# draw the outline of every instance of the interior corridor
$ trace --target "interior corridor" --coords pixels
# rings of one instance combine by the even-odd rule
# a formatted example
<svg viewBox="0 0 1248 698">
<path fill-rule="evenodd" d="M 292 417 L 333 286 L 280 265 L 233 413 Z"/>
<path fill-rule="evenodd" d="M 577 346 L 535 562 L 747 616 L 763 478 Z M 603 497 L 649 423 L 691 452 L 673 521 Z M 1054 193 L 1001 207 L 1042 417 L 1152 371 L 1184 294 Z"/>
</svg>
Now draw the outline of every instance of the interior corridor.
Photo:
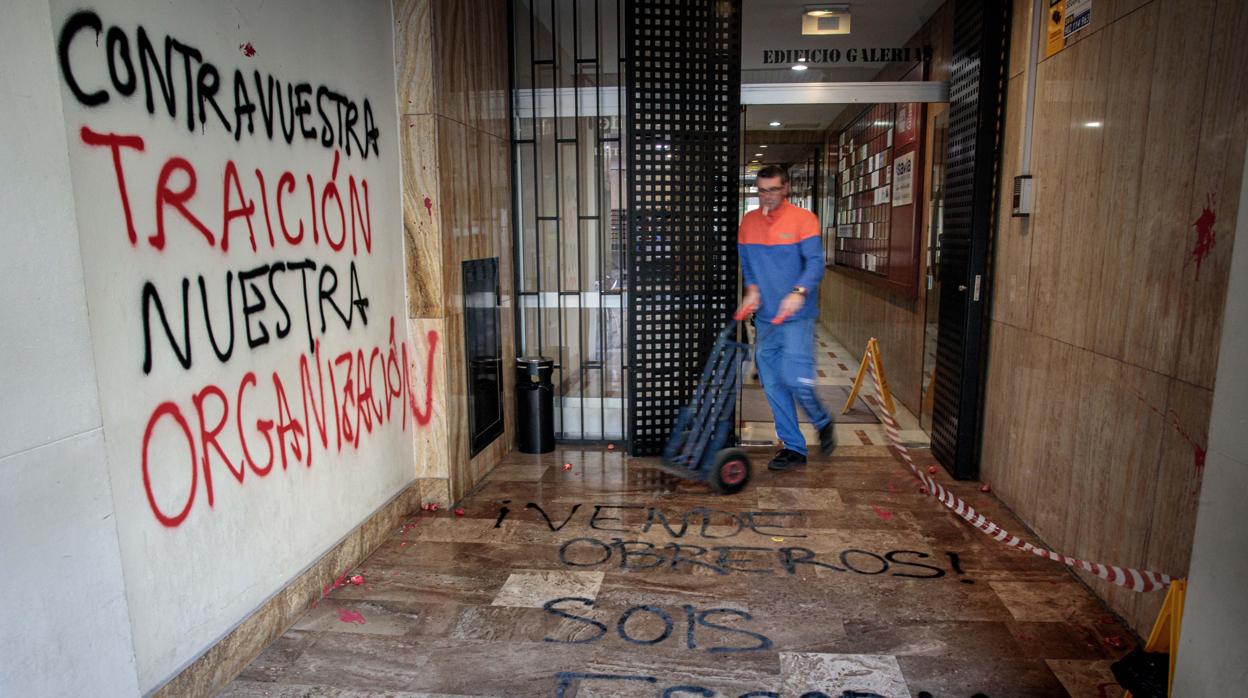
<svg viewBox="0 0 1248 698">
<path fill-rule="evenodd" d="M 971 528 L 924 493 L 887 447 L 846 442 L 829 459 L 813 460 L 802 470 L 777 475 L 764 468 L 770 450 L 751 449 L 755 478 L 745 492 L 726 498 L 660 472 L 652 459 L 628 457 L 615 450 L 562 449 L 542 456 L 511 453 L 457 511 L 425 511 L 407 521 L 221 692 L 225 696 L 653 696 L 658 695 L 795 696 L 1100 696 L 1100 685 L 1115 685 L 1108 666 L 1132 646 L 1130 631 L 1061 565 L 1004 546 Z M 953 482 L 941 471 L 934 477 L 1007 529 L 1023 533 L 1025 527 L 975 482 Z"/>
</svg>

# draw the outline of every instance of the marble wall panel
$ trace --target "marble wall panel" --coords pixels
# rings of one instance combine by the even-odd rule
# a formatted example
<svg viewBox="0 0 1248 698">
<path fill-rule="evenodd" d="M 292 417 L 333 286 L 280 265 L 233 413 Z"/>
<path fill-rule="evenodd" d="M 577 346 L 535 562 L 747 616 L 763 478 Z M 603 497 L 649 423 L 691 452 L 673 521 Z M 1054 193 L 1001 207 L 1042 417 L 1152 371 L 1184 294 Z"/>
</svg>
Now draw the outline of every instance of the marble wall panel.
<svg viewBox="0 0 1248 698">
<path fill-rule="evenodd" d="M 1058 286 L 1063 283 L 1062 270 L 1056 261 L 1060 258 L 1061 231 L 1060 227 L 1066 192 L 1062 177 L 1055 174 L 1065 172 L 1068 152 L 1066 144 L 1070 128 L 1070 112 L 1073 72 L 1077 51 L 1073 47 L 1038 65 L 1032 155 L 1034 202 L 1031 229 L 1032 241 L 1029 300 L 1031 309 L 1029 321 L 1021 326 L 1031 328 L 1033 321 L 1037 327 L 1046 326 L 1063 311 L 1058 306 Z"/>
<path fill-rule="evenodd" d="M 1207 79 L 1196 169 L 1184 234 L 1184 283 L 1180 284 L 1178 302 L 1179 325 L 1177 377 L 1190 383 L 1212 389 L 1217 368 L 1217 358 L 1238 207 L 1242 175 L 1241 158 L 1248 135 L 1248 90 L 1244 85 L 1243 66 L 1248 65 L 1248 42 L 1242 40 L 1248 30 L 1248 3 L 1231 0 L 1219 0 L 1213 28 L 1209 75 Z M 1213 245 L 1197 265 L 1196 250 L 1201 241 L 1195 222 L 1205 216 L 1206 209 L 1213 215 Z"/>
<path fill-rule="evenodd" d="M 437 119 L 435 115 L 404 116 L 401 123 L 401 136 L 404 148 L 403 169 L 405 243 L 408 313 L 410 318 L 441 318 L 444 314 L 444 268 L 442 256 L 443 245 L 440 210 L 443 204 L 440 196 Z"/>
<path fill-rule="evenodd" d="M 997 220 L 994 257 L 993 300 L 990 310 L 992 318 L 997 321 L 1024 327 L 1028 324 L 1028 299 L 1032 237 L 1030 217 L 1013 217 L 1004 208 Z M 1019 172 L 1022 146 L 1021 130 L 1025 107 L 1024 102 L 1029 77 L 1024 73 L 1011 78 L 1007 87 L 1005 130 L 1003 136 L 1001 176 L 997 199 L 1005 203 L 1011 200 L 1014 182 L 1010 174 Z"/>
<path fill-rule="evenodd" d="M 398 106 L 401 115 L 429 114 L 433 112 L 434 103 L 435 71 L 431 69 L 434 65 L 434 27 L 432 15 L 436 3 L 425 0 L 394 0 L 395 32 L 395 53 Z"/>
<path fill-rule="evenodd" d="M 1158 32 L 1147 128 L 1144 135 L 1147 145 L 1142 165 L 1135 243 L 1129 268 L 1134 284 L 1127 305 L 1126 346 L 1131 354 L 1126 360 L 1170 376 L 1176 363 L 1181 325 L 1178 298 L 1180 287 L 1189 278 L 1184 259 L 1191 248 L 1187 233 L 1203 111 L 1208 64 L 1206 60 L 1191 61 L 1191 46 L 1208 46 L 1212 30 L 1215 0 L 1154 0 L 1160 3 L 1159 26 L 1166 29 Z"/>
<path fill-rule="evenodd" d="M 1023 74 L 1027 69 L 1032 50 L 1031 45 L 1033 30 L 1033 7 L 1032 0 L 1014 0 L 1011 9 L 1011 17 L 1008 72 L 1007 77 L 1011 79 Z"/>
<path fill-rule="evenodd" d="M 1143 7 L 1149 4 L 1154 0 L 1097 0 L 1093 5 L 1090 23 L 1082 30 L 1070 36 L 1067 40 L 1067 46 L 1072 46 L 1083 41 L 1090 41 L 1096 34 Z"/>
<path fill-rule="evenodd" d="M 1087 346 L 1098 353 L 1123 359 L 1127 316 L 1122 310 L 1136 282 L 1123 268 L 1124 261 L 1132 258 L 1139 208 L 1139 181 L 1147 142 L 1139 137 L 1147 126 L 1159 7 L 1155 3 L 1113 25 L 1108 34 L 1112 57 L 1106 88 L 1108 96 L 1103 124 L 1104 136 L 1100 157 L 1101 199 L 1097 211 L 1097 229 L 1102 233 L 1093 255 L 1099 258 L 1099 267 L 1092 267 L 1097 278 L 1089 318 L 1092 324 Z"/>
<path fill-rule="evenodd" d="M 1060 179 L 1065 190 L 1062 211 L 1058 223 L 1057 267 L 1060 280 L 1052 290 L 1056 302 L 1046 307 L 1056 308 L 1056 315 L 1036 319 L 1035 329 L 1076 346 L 1085 346 L 1096 275 L 1091 269 L 1100 265 L 1095 252 L 1103 232 L 1095 227 L 1095 211 L 1103 198 L 1101 190 L 1105 180 L 1100 176 L 1098 154 L 1102 152 L 1106 97 L 1105 85 L 1111 56 L 1111 43 L 1103 38 L 1071 48 L 1073 62 L 1069 123 L 1065 146 L 1068 150 L 1065 171 Z"/>
</svg>

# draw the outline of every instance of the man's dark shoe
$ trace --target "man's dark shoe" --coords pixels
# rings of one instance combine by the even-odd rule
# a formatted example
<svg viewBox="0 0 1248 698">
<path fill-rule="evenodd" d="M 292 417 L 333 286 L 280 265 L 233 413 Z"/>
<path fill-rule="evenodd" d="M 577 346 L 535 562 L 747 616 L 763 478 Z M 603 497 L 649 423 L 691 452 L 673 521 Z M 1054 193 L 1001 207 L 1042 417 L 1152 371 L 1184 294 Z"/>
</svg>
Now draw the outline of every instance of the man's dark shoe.
<svg viewBox="0 0 1248 698">
<path fill-rule="evenodd" d="M 785 471 L 805 464 L 807 460 L 805 455 L 789 449 L 785 448 L 778 452 L 774 458 L 768 463 L 768 469 L 774 471 Z"/>
<path fill-rule="evenodd" d="M 820 445 L 819 446 L 819 452 L 821 456 L 826 456 L 832 453 L 835 449 L 837 445 L 835 435 L 835 421 L 833 420 L 819 430 Z"/>
</svg>

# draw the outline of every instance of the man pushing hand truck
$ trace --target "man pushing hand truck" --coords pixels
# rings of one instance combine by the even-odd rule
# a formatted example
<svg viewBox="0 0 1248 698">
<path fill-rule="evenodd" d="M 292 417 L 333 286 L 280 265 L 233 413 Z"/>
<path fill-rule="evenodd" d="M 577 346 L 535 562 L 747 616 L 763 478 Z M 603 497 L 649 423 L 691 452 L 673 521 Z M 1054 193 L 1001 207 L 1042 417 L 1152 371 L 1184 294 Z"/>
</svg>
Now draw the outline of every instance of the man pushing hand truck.
<svg viewBox="0 0 1248 698">
<path fill-rule="evenodd" d="M 767 166 L 756 174 L 760 207 L 746 213 L 739 226 L 738 247 L 745 292 L 734 318 L 741 321 L 754 312 L 756 321 L 755 362 L 782 447 L 768 465 L 769 470 L 784 471 L 806 464 L 808 449 L 798 423 L 795 402 L 800 405 L 819 432 L 819 454 L 826 455 L 835 450 L 834 418 L 822 405 L 815 390 L 814 329 L 818 314 L 818 287 L 825 268 L 818 218 L 812 213 L 788 202 L 789 184 L 787 172 L 779 166 Z"/>
</svg>

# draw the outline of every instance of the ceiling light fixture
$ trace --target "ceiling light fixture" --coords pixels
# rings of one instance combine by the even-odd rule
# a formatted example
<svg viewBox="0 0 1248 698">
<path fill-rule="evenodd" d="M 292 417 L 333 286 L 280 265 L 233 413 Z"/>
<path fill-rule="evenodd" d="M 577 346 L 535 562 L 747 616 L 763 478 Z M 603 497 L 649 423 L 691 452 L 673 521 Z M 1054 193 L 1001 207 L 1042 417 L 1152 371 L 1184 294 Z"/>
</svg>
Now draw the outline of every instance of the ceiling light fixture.
<svg viewBox="0 0 1248 698">
<path fill-rule="evenodd" d="M 802 35 L 844 35 L 850 33 L 851 21 L 848 3 L 821 3 L 804 5 L 802 19 Z"/>
<path fill-rule="evenodd" d="M 763 153 L 756 153 L 755 152 L 754 157 L 762 157 L 763 155 Z"/>
<path fill-rule="evenodd" d="M 1086 122 L 1085 126 L 1091 128 L 1099 128 L 1102 126 L 1102 122 L 1096 121 Z"/>
<path fill-rule="evenodd" d="M 779 127 L 782 125 L 781 122 L 777 121 L 773 121 L 768 124 L 772 127 Z"/>
<path fill-rule="evenodd" d="M 808 70 L 808 66 L 804 64 L 794 64 L 791 68 L 791 70 L 800 72 Z"/>
<path fill-rule="evenodd" d="M 764 144 L 759 146 L 760 149 L 765 149 L 769 147 L 769 146 Z"/>
</svg>

